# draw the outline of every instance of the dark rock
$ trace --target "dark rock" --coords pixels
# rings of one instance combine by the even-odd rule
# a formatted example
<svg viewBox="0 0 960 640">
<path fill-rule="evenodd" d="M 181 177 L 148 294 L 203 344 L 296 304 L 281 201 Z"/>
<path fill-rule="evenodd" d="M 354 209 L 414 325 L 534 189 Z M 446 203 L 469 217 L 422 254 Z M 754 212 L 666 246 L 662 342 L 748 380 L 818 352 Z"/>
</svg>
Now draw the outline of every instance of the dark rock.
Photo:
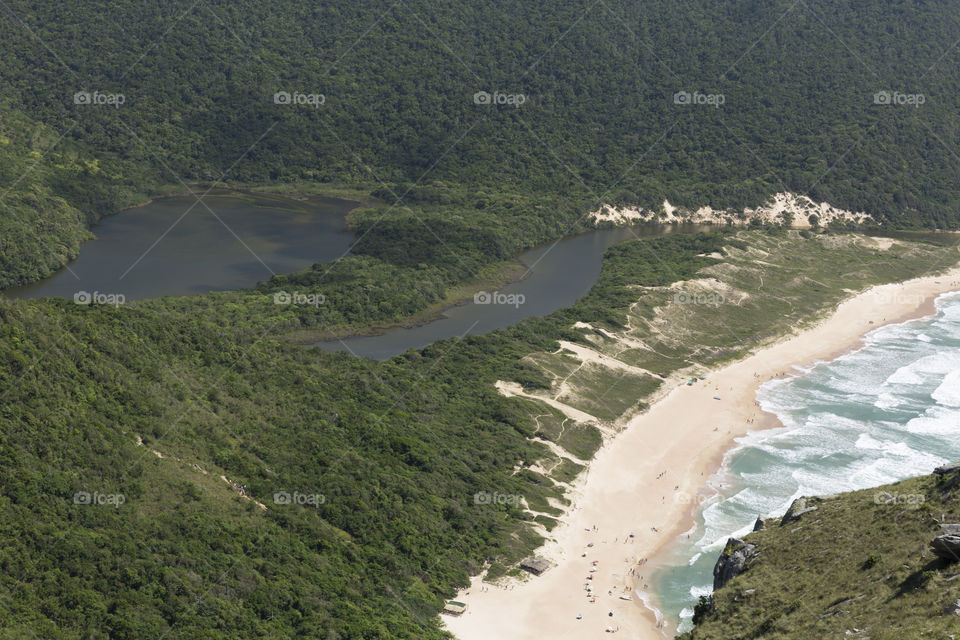
<svg viewBox="0 0 960 640">
<path fill-rule="evenodd" d="M 941 466 L 934 469 L 934 473 L 938 475 L 945 475 L 960 471 L 960 462 L 955 463 Z"/>
<path fill-rule="evenodd" d="M 781 520 L 780 526 L 784 526 L 791 523 L 799 520 L 802 515 L 817 510 L 817 507 L 810 505 L 810 499 L 804 497 L 800 497 L 795 500 Z"/>
<path fill-rule="evenodd" d="M 766 520 L 762 516 L 758 516 L 753 529 L 754 532 L 760 531 L 765 529 L 767 524 Z"/>
<path fill-rule="evenodd" d="M 714 568 L 714 590 L 720 589 L 731 580 L 745 571 L 750 560 L 756 557 L 758 553 L 756 545 L 748 543 L 736 538 L 730 538 Z"/>
<path fill-rule="evenodd" d="M 947 479 L 938 487 L 941 491 L 945 492 L 951 489 L 956 485 L 960 484 L 960 474 L 957 474 Z M 948 476 L 944 476 L 945 479 Z"/>
<path fill-rule="evenodd" d="M 960 560 L 960 535 L 955 535 L 947 534 L 936 537 L 931 543 L 932 552 L 938 557 L 953 562 Z"/>
<path fill-rule="evenodd" d="M 956 600 L 956 601 L 949 605 L 943 610 L 946 615 L 953 615 L 960 616 L 960 600 Z"/>
</svg>

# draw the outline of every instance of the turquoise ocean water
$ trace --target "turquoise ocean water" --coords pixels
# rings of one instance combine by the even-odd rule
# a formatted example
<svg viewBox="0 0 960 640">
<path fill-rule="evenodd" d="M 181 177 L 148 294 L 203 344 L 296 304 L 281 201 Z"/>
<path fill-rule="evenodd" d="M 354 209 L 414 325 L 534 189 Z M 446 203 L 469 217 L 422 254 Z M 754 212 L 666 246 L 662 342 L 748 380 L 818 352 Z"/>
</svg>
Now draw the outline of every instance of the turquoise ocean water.
<svg viewBox="0 0 960 640">
<path fill-rule="evenodd" d="M 666 618 L 675 621 L 681 619 L 686 630 L 697 597 L 711 592 L 713 566 L 728 537 L 749 533 L 758 514 L 781 516 L 795 497 L 863 489 L 930 472 L 939 464 L 960 459 L 960 337 L 960 292 L 939 297 L 935 316 L 878 329 L 867 335 L 863 348 L 832 361 L 819 363 L 793 377 L 763 384 L 757 398 L 765 410 L 775 413 L 785 427 L 748 434 L 726 455 L 722 469 L 709 482 L 718 494 L 701 505 L 695 527 L 676 544 L 667 565 L 653 577 L 652 587 Z"/>
</svg>

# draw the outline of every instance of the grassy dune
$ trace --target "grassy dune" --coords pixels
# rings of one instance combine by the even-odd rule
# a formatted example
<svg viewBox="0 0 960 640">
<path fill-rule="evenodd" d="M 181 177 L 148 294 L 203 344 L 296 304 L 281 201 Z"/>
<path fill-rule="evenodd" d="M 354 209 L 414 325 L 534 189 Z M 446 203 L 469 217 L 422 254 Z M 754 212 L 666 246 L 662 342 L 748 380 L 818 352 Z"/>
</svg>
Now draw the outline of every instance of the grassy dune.
<svg viewBox="0 0 960 640">
<path fill-rule="evenodd" d="M 735 359 L 764 344 L 811 326 L 852 293 L 880 284 L 943 270 L 960 260 L 957 246 L 875 238 L 858 234 L 813 234 L 793 231 L 772 234 L 764 231 L 739 231 L 718 242 L 721 252 L 696 256 L 683 263 L 672 262 L 655 243 L 631 242 L 609 249 L 601 282 L 567 314 L 580 321 L 568 329 L 577 345 L 588 350 L 581 358 L 571 348 L 531 354 L 524 359 L 551 380 L 550 390 L 527 392 L 529 397 L 549 397 L 562 404 L 591 415 L 601 424 L 621 425 L 633 414 L 644 409 L 670 381 L 678 382 Z"/>
</svg>

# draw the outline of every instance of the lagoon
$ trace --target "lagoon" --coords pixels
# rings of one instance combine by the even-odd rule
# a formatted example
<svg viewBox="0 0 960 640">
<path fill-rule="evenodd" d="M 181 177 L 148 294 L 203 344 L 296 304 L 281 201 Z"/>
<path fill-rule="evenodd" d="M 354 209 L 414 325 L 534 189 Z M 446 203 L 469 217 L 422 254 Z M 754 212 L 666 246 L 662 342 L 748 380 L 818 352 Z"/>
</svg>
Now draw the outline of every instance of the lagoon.
<svg viewBox="0 0 960 640">
<path fill-rule="evenodd" d="M 446 310 L 441 318 L 413 328 L 393 328 L 379 335 L 354 337 L 316 343 L 316 347 L 329 351 L 346 351 L 355 355 L 383 360 L 410 350 L 424 347 L 438 340 L 487 333 L 512 326 L 526 318 L 546 315 L 572 305 L 589 291 L 599 277 L 604 253 L 610 246 L 634 239 L 655 237 L 677 232 L 692 233 L 711 229 L 703 225 L 652 225 L 597 230 L 564 239 L 535 248 L 520 255 L 517 259 L 527 267 L 526 277 L 496 291 L 479 292 L 473 300 Z"/>
<path fill-rule="evenodd" d="M 12 298 L 36 298 L 46 296 L 71 298 L 82 292 L 124 296 L 127 301 L 169 295 L 186 295 L 251 287 L 275 274 L 299 271 L 317 262 L 337 259 L 348 252 L 354 239 L 347 226 L 346 215 L 358 203 L 332 197 L 312 197 L 300 200 L 270 195 L 222 191 L 214 191 L 203 197 L 203 204 L 191 195 L 158 199 L 146 205 L 108 216 L 91 229 L 97 238 L 84 244 L 77 259 L 49 278 L 25 286 L 6 289 L 3 294 Z"/>
</svg>

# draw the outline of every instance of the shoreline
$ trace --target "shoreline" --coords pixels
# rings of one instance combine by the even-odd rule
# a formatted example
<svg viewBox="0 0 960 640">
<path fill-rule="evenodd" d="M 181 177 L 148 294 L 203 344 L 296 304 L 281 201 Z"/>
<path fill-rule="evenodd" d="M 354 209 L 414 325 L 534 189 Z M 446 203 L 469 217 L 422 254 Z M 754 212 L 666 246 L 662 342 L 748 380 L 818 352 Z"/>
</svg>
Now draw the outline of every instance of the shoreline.
<svg viewBox="0 0 960 640">
<path fill-rule="evenodd" d="M 445 625 L 459 640 L 479 640 L 492 637 L 514 640 L 548 637 L 573 640 L 608 637 L 608 628 L 626 632 L 631 639 L 652 640 L 673 637 L 675 620 L 659 629 L 652 594 L 644 591 L 645 579 L 668 555 L 680 537 L 693 527 L 699 496 L 711 493 L 706 481 L 721 467 L 725 454 L 736 445 L 735 439 L 751 431 L 782 426 L 776 416 L 762 411 L 756 403 L 757 388 L 768 380 L 797 374 L 795 368 L 835 359 L 860 347 L 867 333 L 884 326 L 932 316 L 938 296 L 960 289 L 960 265 L 944 273 L 870 288 L 846 299 L 813 326 L 770 343 L 742 359 L 714 370 L 692 387 L 679 383 L 661 395 L 645 413 L 632 417 L 618 435 L 603 444 L 568 496 L 573 504 L 536 555 L 548 558 L 555 565 L 541 576 L 499 585 L 485 585 L 478 575 L 455 599 L 468 603 L 468 611 L 458 618 L 443 617 Z M 592 574 L 597 603 L 589 602 L 585 593 L 586 576 Z M 632 596 L 632 601 L 619 599 L 622 594 Z M 599 571 L 589 573 L 594 560 Z"/>
<path fill-rule="evenodd" d="M 956 283 L 948 290 L 930 295 L 914 310 L 892 319 L 885 318 L 878 324 L 872 325 L 853 343 L 804 364 L 793 363 L 783 373 L 764 380 L 759 380 L 750 388 L 754 399 L 763 383 L 776 379 L 789 379 L 805 375 L 808 368 L 820 363 L 830 362 L 856 352 L 863 347 L 866 336 L 878 329 L 888 326 L 903 324 L 931 317 L 936 313 L 936 300 L 941 296 L 960 290 L 960 283 Z M 727 457 L 738 447 L 737 438 L 754 432 L 781 428 L 785 426 L 776 414 L 758 408 L 756 412 L 757 417 L 750 428 L 730 438 L 726 447 L 718 451 L 707 468 L 711 470 L 706 477 L 706 481 L 722 470 Z M 648 571 L 653 574 L 666 565 L 672 554 L 681 546 L 681 538 L 696 526 L 696 519 L 701 510 L 701 503 L 697 501 L 684 519 L 675 525 L 676 534 L 653 554 Z M 657 606 L 646 605 L 650 614 L 659 615 L 660 611 L 658 597 L 652 593 L 648 593 L 648 602 L 655 602 Z M 719 491 L 714 487 L 707 485 L 699 492 L 698 497 L 711 498 L 719 495 Z M 767 518 L 773 514 L 756 514 Z M 960 269 L 955 269 L 956 275 L 960 278 Z M 676 628 L 671 626 L 672 633 L 676 633 Z M 905 284 L 911 281 L 896 284 Z M 868 292 L 863 292 L 856 297 Z"/>
</svg>

